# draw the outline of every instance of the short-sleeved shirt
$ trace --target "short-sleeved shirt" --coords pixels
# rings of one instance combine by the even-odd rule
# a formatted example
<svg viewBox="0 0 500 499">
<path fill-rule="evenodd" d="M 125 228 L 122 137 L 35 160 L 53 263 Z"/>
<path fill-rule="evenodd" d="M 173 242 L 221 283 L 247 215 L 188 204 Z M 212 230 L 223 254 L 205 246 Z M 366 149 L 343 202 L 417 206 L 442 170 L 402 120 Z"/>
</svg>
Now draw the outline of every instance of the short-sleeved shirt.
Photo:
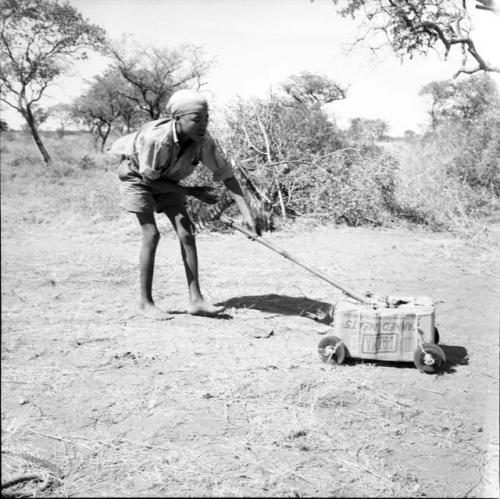
<svg viewBox="0 0 500 499">
<path fill-rule="evenodd" d="M 207 130 L 202 141 L 189 143 L 180 156 L 181 148 L 176 131 L 175 120 L 163 119 L 150 122 L 143 126 L 138 131 L 123 137 L 114 142 L 108 152 L 125 156 L 131 159 L 130 165 L 144 178 L 149 180 L 166 179 L 174 182 L 178 182 L 192 174 L 200 162 L 212 171 L 214 181 L 224 181 L 234 176 L 233 170 L 221 153 L 213 138 Z"/>
</svg>

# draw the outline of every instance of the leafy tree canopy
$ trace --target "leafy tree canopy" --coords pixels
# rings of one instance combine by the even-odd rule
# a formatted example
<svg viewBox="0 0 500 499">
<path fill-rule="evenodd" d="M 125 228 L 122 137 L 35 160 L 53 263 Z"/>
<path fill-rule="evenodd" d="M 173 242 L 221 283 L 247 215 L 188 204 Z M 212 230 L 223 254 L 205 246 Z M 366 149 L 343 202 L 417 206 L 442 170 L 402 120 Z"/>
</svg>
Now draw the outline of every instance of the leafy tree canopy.
<svg viewBox="0 0 500 499">
<path fill-rule="evenodd" d="M 299 103 L 318 107 L 336 100 L 340 100 L 346 98 L 346 89 L 325 75 L 304 71 L 299 74 L 292 75 L 281 85 L 286 93 Z"/>
<path fill-rule="evenodd" d="M 487 74 L 477 74 L 458 80 L 433 81 L 421 88 L 420 95 L 429 96 L 431 100 L 430 114 L 432 130 L 436 128 L 439 124 L 453 122 L 457 124 L 465 125 L 481 117 L 492 108 L 500 109 L 500 100 L 498 88 L 492 78 Z"/>
<path fill-rule="evenodd" d="M 134 111 L 129 100 L 122 96 L 120 89 L 125 85 L 120 76 L 112 69 L 108 69 L 104 74 L 95 76 L 86 91 L 79 97 L 74 102 L 72 106 L 74 117 L 88 125 L 91 130 L 95 132 L 101 141 L 101 149 L 103 149 L 112 127 L 113 123 L 124 120 L 124 117 L 128 117 Z"/>
<path fill-rule="evenodd" d="M 366 139 L 377 140 L 381 140 L 386 137 L 389 129 L 389 126 L 387 122 L 381 119 L 369 119 L 356 117 L 350 120 L 350 124 L 347 131 L 349 136 L 356 140 Z"/>
</svg>

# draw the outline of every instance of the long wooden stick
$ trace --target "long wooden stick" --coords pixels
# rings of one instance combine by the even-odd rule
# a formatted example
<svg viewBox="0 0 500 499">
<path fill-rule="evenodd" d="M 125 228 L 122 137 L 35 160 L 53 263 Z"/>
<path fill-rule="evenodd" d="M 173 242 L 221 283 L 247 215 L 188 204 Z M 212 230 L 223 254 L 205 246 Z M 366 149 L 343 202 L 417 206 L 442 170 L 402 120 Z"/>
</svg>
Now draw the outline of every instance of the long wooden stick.
<svg viewBox="0 0 500 499">
<path fill-rule="evenodd" d="M 333 280 L 322 272 L 312 267 L 301 262 L 285 250 L 276 246 L 263 238 L 255 235 L 252 232 L 237 224 L 231 219 L 224 215 L 223 215 L 218 219 L 226 225 L 242 233 L 254 241 L 258 242 L 263 245 L 305 269 L 317 277 L 318 277 L 344 292 L 345 294 L 358 301 L 365 304 L 374 305 L 373 301 L 357 294 L 347 289 Z"/>
</svg>

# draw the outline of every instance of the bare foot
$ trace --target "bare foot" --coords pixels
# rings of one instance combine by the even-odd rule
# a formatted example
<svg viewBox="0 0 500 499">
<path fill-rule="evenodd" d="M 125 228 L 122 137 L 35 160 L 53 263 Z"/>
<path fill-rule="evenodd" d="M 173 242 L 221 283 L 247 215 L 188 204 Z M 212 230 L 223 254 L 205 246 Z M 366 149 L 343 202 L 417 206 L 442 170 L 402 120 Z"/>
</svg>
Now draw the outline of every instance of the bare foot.
<svg viewBox="0 0 500 499">
<path fill-rule="evenodd" d="M 216 306 L 204 300 L 199 300 L 201 301 L 191 302 L 187 310 L 189 314 L 193 315 L 206 316 L 211 317 L 215 316 L 224 310 L 226 308 L 223 306 Z"/>
<path fill-rule="evenodd" d="M 156 307 L 156 305 L 148 303 L 141 303 L 138 308 L 139 314 L 148 318 L 155 320 L 163 321 L 164 320 L 169 320 L 173 318 L 166 313 L 162 311 Z"/>
</svg>

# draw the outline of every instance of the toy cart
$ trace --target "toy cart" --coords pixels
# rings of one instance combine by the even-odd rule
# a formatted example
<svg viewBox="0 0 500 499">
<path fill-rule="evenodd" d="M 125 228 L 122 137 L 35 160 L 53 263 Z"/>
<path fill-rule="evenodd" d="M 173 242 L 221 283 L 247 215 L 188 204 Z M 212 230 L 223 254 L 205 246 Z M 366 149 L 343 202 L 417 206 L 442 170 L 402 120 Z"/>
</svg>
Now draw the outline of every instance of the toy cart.
<svg viewBox="0 0 500 499">
<path fill-rule="evenodd" d="M 435 309 L 431 299 L 427 297 L 411 298 L 402 298 L 386 297 L 387 308 L 379 307 L 375 308 L 346 299 L 339 302 L 335 308 L 333 334 L 323 338 L 318 345 L 318 352 L 322 361 L 334 364 L 341 364 L 346 357 L 398 362 L 413 362 L 420 371 L 427 373 L 435 373 L 442 368 L 446 360 L 443 350 L 438 346 L 439 336 L 435 323 Z"/>
<path fill-rule="evenodd" d="M 347 289 L 320 271 L 303 263 L 283 249 L 238 225 L 231 218 L 221 215 L 223 209 L 219 209 L 213 217 L 219 219 L 228 226 L 235 229 L 298 265 L 342 291 L 348 297 L 336 305 L 334 317 L 334 334 L 324 337 L 318 345 L 318 352 L 324 362 L 340 364 L 348 357 L 398 362 L 413 362 L 420 371 L 427 373 L 437 373 L 445 364 L 445 354 L 438 345 L 439 337 L 435 324 L 435 309 L 432 301 L 429 297 L 411 298 L 401 298 L 388 296 L 382 299 L 359 295 Z"/>
</svg>

